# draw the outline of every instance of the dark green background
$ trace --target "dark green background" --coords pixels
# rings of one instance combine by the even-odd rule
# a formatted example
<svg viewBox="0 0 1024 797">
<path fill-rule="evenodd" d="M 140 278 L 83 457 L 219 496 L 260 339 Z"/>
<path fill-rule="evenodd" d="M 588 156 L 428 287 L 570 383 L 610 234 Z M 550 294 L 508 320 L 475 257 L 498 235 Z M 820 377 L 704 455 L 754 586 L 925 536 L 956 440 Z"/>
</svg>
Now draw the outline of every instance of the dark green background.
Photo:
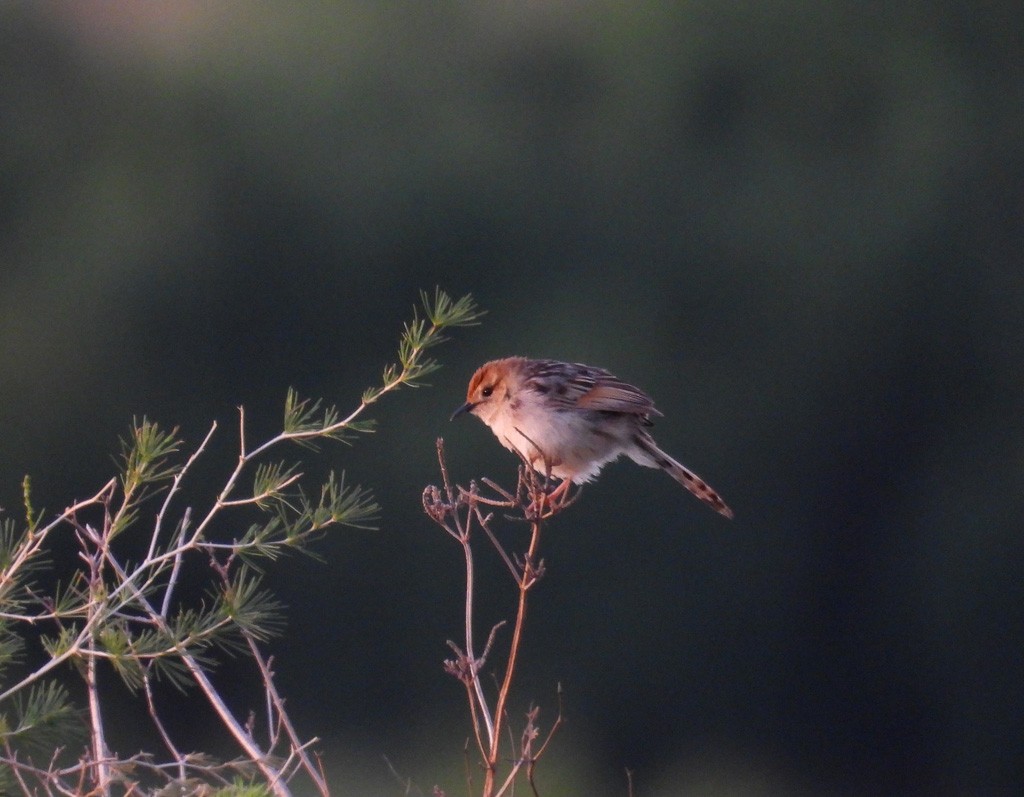
<svg viewBox="0 0 1024 797">
<path fill-rule="evenodd" d="M 615 465 L 549 533 L 515 712 L 536 699 L 549 722 L 561 681 L 569 720 L 539 771 L 542 793 L 625 794 L 625 768 L 634 769 L 637 794 L 988 794 L 1020 788 L 1024 732 L 1022 541 L 1024 286 L 1024 7 L 1019 3 L 793 3 L 280 4 L 98 3 L 3 5 L 0 24 L 0 505 L 17 508 L 22 474 L 33 473 L 37 503 L 56 509 L 94 490 L 114 472 L 110 457 L 134 414 L 177 425 L 194 445 L 217 418 L 222 465 L 231 466 L 237 404 L 246 405 L 254 439 L 274 431 L 288 386 L 351 407 L 389 358 L 420 288 L 473 293 L 490 315 L 438 353 L 445 365 L 428 390 L 398 394 L 377 407 L 379 434 L 315 460 L 374 488 L 384 508 L 379 532 L 341 531 L 318 546 L 326 563 L 292 559 L 273 573 L 290 610 L 288 634 L 274 646 L 280 680 L 303 732 L 320 736 L 339 793 L 401 794 L 380 756 L 428 793 L 435 782 L 458 794 L 467 724 L 462 688 L 441 671 L 445 638 L 460 636 L 460 551 L 419 512 L 422 486 L 437 480 L 433 439 L 445 435 L 455 476 L 511 479 L 515 463 L 474 419 L 448 425 L 475 365 L 498 355 L 527 354 L 600 364 L 650 392 L 665 415 L 655 430 L 660 444 L 720 489 L 738 516 L 728 524 L 657 473 Z M 483 627 L 511 612 L 508 586 L 494 569 L 480 606 Z M 141 745 L 124 700 L 122 753 Z M 216 745 L 193 713 L 191 743 Z"/>
</svg>

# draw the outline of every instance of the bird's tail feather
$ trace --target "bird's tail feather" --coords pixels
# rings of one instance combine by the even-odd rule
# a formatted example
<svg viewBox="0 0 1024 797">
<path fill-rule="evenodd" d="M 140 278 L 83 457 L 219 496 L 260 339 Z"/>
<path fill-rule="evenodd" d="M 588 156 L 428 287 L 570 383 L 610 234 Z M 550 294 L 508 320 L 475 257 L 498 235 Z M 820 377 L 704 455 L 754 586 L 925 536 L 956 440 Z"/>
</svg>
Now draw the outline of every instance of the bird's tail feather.
<svg viewBox="0 0 1024 797">
<path fill-rule="evenodd" d="M 636 445 L 651 459 L 650 463 L 640 463 L 660 467 L 698 498 L 706 503 L 716 511 L 727 518 L 733 519 L 733 512 L 715 490 L 701 478 L 660 449 L 649 435 L 641 434 L 635 438 Z"/>
</svg>

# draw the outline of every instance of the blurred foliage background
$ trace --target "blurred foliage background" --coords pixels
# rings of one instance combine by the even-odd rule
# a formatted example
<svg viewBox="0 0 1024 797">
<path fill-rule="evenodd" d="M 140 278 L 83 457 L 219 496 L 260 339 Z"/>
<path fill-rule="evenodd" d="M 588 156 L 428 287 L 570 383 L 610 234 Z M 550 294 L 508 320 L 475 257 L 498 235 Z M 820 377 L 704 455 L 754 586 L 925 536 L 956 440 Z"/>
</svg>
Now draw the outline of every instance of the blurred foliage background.
<svg viewBox="0 0 1024 797">
<path fill-rule="evenodd" d="M 655 430 L 660 444 L 719 488 L 738 515 L 729 525 L 658 473 L 613 466 L 547 534 L 548 577 L 536 593 L 517 712 L 534 699 L 553 718 L 556 682 L 564 685 L 568 721 L 539 772 L 542 793 L 625 794 L 628 767 L 640 795 L 1013 793 L 1024 781 L 1024 589 L 1021 582 L 1024 350 L 1024 7 L 1018 2 L 706 2 L 469 4 L 105 2 L 3 4 L 0 16 L 0 504 L 16 515 L 22 474 L 32 473 L 37 505 L 58 508 L 102 485 L 133 414 L 175 425 L 195 444 L 217 418 L 224 463 L 234 458 L 235 406 L 246 405 L 254 438 L 278 428 L 287 387 L 348 406 L 376 379 L 421 288 L 473 293 L 490 315 L 438 353 L 445 365 L 428 390 L 401 393 L 378 407 L 379 433 L 315 461 L 374 488 L 384 508 L 380 531 L 335 533 L 320 545 L 325 563 L 294 559 L 273 572 L 291 614 L 275 665 L 303 732 L 320 735 L 338 793 L 401 794 L 381 756 L 427 793 L 435 782 L 458 794 L 468 725 L 461 687 L 441 671 L 446 639 L 460 635 L 460 552 L 420 513 L 420 490 L 437 479 L 433 440 L 444 434 L 455 478 L 513 479 L 514 461 L 475 420 L 448 425 L 475 365 L 511 353 L 596 363 L 647 389 L 665 415 Z M 512 612 L 497 569 L 480 617 L 488 624 Z M 141 745 L 130 703 L 111 680 L 112 700 L 124 700 L 123 751 Z M 209 747 L 198 705 L 182 703 L 183 726 Z"/>
</svg>

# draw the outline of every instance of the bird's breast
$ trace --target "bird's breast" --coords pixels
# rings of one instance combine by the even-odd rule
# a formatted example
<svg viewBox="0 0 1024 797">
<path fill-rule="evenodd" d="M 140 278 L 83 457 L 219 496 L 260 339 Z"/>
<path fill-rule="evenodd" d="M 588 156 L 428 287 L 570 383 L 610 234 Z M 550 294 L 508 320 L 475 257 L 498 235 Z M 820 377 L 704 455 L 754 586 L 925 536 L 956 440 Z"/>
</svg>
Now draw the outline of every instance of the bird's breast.
<svg viewBox="0 0 1024 797">
<path fill-rule="evenodd" d="M 619 456 L 624 450 L 624 420 L 606 414 L 573 410 L 539 409 L 522 405 L 518 411 L 506 411 L 494 417 L 490 424 L 492 431 L 505 447 L 526 457 L 537 470 L 542 471 L 550 464 L 552 474 L 561 479 L 569 478 L 578 483 L 588 481 L 597 475 L 603 465 Z"/>
</svg>

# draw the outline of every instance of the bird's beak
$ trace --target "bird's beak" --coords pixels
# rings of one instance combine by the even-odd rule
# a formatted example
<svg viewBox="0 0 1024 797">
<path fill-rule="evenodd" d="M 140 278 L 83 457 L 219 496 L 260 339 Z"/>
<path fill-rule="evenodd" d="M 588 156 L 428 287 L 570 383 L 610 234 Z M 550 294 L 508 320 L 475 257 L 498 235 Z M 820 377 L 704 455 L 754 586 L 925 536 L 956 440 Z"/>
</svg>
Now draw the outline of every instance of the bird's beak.
<svg viewBox="0 0 1024 797">
<path fill-rule="evenodd" d="M 467 402 L 455 410 L 453 414 L 451 415 L 450 420 L 453 420 L 462 415 L 466 413 L 471 411 L 476 405 L 472 402 Z"/>
</svg>

